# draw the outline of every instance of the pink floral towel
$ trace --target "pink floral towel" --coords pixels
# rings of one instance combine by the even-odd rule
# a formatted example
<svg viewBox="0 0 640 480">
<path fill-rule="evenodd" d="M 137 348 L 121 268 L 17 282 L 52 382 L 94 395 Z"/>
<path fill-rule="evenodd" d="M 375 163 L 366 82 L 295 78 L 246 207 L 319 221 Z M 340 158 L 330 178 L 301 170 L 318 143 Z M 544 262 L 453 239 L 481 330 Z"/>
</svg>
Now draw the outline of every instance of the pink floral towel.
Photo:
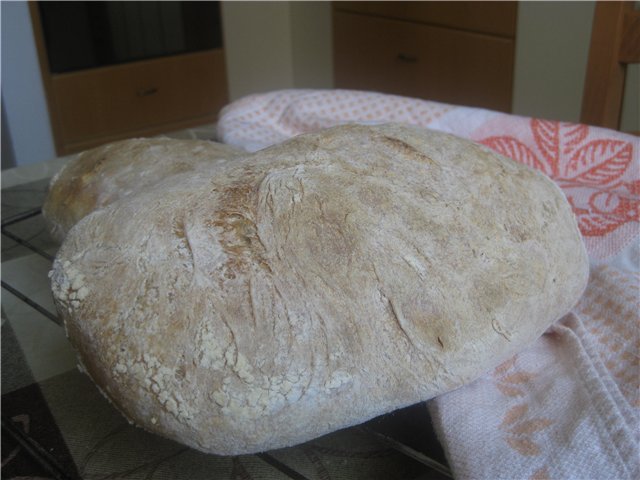
<svg viewBox="0 0 640 480">
<path fill-rule="evenodd" d="M 474 140 L 547 174 L 562 188 L 576 215 L 592 263 L 589 286 L 577 306 L 531 346 L 477 381 L 433 400 L 427 404 L 456 478 L 493 479 L 640 479 L 640 274 L 640 153 L 639 138 L 618 132 L 589 126 L 521 117 L 502 113 L 377 93 L 340 90 L 285 90 L 246 97 L 224 108 L 218 126 L 222 141 L 254 151 L 305 132 L 350 122 L 367 123 L 401 122 L 443 131 Z"/>
</svg>

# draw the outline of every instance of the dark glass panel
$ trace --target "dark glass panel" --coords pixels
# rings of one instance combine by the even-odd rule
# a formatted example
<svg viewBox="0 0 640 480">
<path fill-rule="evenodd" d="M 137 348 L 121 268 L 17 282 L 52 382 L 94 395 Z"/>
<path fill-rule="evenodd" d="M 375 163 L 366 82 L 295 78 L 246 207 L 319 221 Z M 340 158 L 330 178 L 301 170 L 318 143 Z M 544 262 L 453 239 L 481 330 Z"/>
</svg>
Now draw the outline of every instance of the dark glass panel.
<svg viewBox="0 0 640 480">
<path fill-rule="evenodd" d="M 139 2 L 83 1 L 76 2 L 48 1 L 39 3 L 42 24 L 51 73 L 60 73 L 176 54 L 192 52 L 222 47 L 222 35 L 219 2 L 143 1 Z"/>
</svg>

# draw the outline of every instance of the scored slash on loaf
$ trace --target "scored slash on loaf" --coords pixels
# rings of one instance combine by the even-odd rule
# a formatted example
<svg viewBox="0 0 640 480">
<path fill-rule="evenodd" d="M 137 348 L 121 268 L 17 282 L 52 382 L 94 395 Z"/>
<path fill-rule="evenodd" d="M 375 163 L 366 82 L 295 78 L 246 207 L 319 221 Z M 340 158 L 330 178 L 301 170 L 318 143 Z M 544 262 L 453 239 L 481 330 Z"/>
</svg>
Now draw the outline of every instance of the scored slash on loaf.
<svg viewBox="0 0 640 480">
<path fill-rule="evenodd" d="M 234 455 L 290 446 L 452 390 L 474 379 L 538 338 L 544 330 L 574 305 L 586 286 L 588 259 L 570 207 L 560 190 L 544 175 L 468 141 L 447 134 L 392 124 L 376 126 L 347 125 L 297 137 L 254 154 L 239 155 L 210 167 L 209 174 L 186 172 L 89 214 L 70 230 L 50 273 L 56 305 L 86 372 L 124 415 L 141 427 L 206 452 Z"/>
</svg>

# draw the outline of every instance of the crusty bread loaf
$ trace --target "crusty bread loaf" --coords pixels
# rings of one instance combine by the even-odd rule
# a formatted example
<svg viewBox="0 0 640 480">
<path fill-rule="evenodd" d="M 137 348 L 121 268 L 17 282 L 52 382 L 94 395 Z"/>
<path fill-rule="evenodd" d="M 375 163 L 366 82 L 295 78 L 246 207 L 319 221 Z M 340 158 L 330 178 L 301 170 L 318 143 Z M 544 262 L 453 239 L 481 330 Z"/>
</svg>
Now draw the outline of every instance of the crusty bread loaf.
<svg viewBox="0 0 640 480">
<path fill-rule="evenodd" d="M 201 140 L 182 140 L 166 138 L 136 138 L 111 143 L 83 152 L 69 161 L 51 180 L 48 194 L 43 206 L 43 215 L 53 237 L 61 242 L 70 228 L 82 218 L 97 208 L 101 208 L 119 199 L 138 192 L 168 177 L 176 174 L 208 167 L 217 161 L 243 153 L 239 149 L 219 143 Z"/>
<path fill-rule="evenodd" d="M 206 452 L 239 454 L 289 446 L 451 390 L 478 377 L 527 345 L 577 302 L 589 277 L 587 257 L 570 206 L 559 189 L 544 175 L 470 142 L 446 134 L 395 125 L 368 127 L 351 125 L 297 137 L 282 144 L 219 165 L 210 177 L 185 175 L 88 215 L 71 230 L 57 257 L 52 272 L 52 287 L 57 307 L 86 371 L 120 410 L 138 425 Z"/>
</svg>

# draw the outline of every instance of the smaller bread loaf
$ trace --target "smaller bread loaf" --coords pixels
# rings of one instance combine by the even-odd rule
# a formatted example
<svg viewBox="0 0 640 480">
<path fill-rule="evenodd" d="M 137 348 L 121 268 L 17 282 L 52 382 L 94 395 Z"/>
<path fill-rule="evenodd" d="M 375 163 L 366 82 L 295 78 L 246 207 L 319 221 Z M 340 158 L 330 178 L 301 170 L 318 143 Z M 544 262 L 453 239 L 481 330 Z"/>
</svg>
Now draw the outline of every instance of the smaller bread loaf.
<svg viewBox="0 0 640 480">
<path fill-rule="evenodd" d="M 241 154 L 242 150 L 226 145 L 214 142 L 201 140 L 181 140 L 166 138 L 136 138 L 108 144 L 83 152 L 68 162 L 51 180 L 48 194 L 43 206 L 43 215 L 53 237 L 59 241 L 63 240 L 69 229 L 90 212 L 103 207 L 119 199 L 132 195 L 173 175 L 208 167 L 220 160 Z"/>
<path fill-rule="evenodd" d="M 206 452 L 235 455 L 289 446 L 438 395 L 468 383 L 538 338 L 552 323 L 571 309 L 585 289 L 588 275 L 587 256 L 570 206 L 558 187 L 544 175 L 471 142 L 450 135 L 396 125 L 364 126 L 347 125 L 295 138 L 274 147 L 217 164 L 206 174 L 185 174 L 89 214 L 70 231 L 56 258 L 51 275 L 55 303 L 87 373 L 131 422 Z"/>
</svg>

